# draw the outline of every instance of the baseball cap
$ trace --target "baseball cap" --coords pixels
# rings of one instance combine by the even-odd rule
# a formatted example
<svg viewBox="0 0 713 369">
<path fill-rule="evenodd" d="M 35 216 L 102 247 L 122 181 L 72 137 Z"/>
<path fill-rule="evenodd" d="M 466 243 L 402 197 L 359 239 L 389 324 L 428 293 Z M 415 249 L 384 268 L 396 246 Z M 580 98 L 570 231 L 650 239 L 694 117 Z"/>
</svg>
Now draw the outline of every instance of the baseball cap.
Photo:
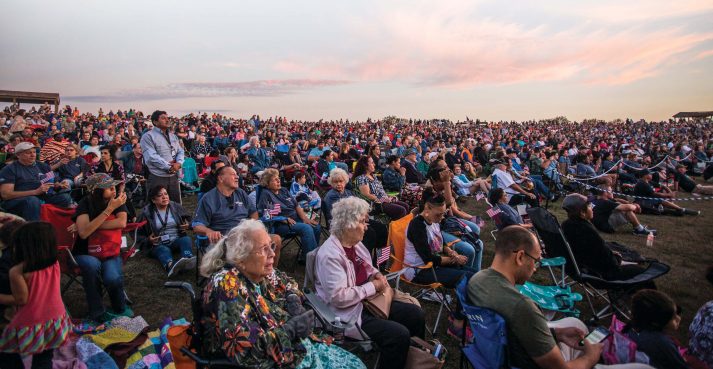
<svg viewBox="0 0 713 369">
<path fill-rule="evenodd" d="M 22 142 L 15 146 L 15 153 L 20 153 L 31 149 L 35 149 L 35 147 L 32 143 L 26 142 Z"/>
<path fill-rule="evenodd" d="M 112 187 L 123 182 L 119 180 L 114 180 L 111 176 L 105 173 L 98 173 L 91 176 L 86 179 L 85 183 L 89 192 L 92 192 L 96 189 L 104 189 Z"/>
<path fill-rule="evenodd" d="M 569 212 L 574 211 L 581 211 L 588 202 L 588 200 L 586 196 L 577 193 L 573 193 L 566 196 L 562 203 L 562 208 Z"/>
</svg>

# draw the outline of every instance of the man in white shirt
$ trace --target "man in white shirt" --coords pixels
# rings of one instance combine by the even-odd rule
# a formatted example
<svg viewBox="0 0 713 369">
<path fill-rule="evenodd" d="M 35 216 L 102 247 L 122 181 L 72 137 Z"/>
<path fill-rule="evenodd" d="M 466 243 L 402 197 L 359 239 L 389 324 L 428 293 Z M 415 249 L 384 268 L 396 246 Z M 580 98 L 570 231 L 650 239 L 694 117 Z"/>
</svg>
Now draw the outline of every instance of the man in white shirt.
<svg viewBox="0 0 713 369">
<path fill-rule="evenodd" d="M 514 206 L 525 202 L 533 206 L 539 206 L 539 202 L 536 195 L 527 191 L 515 182 L 511 174 L 508 172 L 510 163 L 508 159 L 507 163 L 497 159 L 490 161 L 494 168 L 492 175 L 493 179 L 493 188 L 502 188 L 505 192 L 507 196 L 509 205 Z"/>
</svg>

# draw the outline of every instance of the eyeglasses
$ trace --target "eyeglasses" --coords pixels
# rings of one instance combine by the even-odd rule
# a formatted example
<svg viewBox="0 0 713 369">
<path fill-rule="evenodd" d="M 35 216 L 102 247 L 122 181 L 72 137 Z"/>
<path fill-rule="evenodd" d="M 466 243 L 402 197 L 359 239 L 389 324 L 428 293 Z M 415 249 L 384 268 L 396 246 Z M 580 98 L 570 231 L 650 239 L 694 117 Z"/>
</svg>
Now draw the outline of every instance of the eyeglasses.
<svg viewBox="0 0 713 369">
<path fill-rule="evenodd" d="M 258 251 L 254 251 L 251 253 L 265 256 L 269 256 L 271 252 L 272 253 L 274 254 L 276 249 L 276 245 L 273 241 L 268 245 L 270 246 L 263 247 Z"/>
<path fill-rule="evenodd" d="M 514 250 L 513 253 L 516 253 L 520 251 L 524 251 L 522 252 L 528 257 L 535 261 L 534 266 L 535 264 L 535 268 L 539 268 L 541 265 L 541 263 L 542 257 L 538 258 L 536 258 L 530 255 L 530 254 L 523 250 Z"/>
</svg>

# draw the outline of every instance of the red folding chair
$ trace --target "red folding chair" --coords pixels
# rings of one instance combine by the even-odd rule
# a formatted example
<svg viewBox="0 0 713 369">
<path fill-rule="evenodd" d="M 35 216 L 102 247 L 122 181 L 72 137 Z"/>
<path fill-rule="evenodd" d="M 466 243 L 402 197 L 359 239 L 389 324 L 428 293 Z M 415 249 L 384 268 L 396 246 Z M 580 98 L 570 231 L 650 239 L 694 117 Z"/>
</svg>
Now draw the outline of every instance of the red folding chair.
<svg viewBox="0 0 713 369">
<path fill-rule="evenodd" d="M 67 277 L 68 281 L 61 289 L 61 294 L 64 294 L 71 285 L 76 282 L 81 285 L 81 271 L 77 263 L 72 254 L 72 250 L 75 242 L 75 233 L 69 231 L 66 229 L 74 223 L 71 219 L 75 212 L 74 208 L 62 208 L 49 204 L 42 204 L 40 211 L 40 219 L 51 224 L 54 230 L 57 241 L 58 253 L 58 260 L 60 264 L 61 273 Z"/>
</svg>

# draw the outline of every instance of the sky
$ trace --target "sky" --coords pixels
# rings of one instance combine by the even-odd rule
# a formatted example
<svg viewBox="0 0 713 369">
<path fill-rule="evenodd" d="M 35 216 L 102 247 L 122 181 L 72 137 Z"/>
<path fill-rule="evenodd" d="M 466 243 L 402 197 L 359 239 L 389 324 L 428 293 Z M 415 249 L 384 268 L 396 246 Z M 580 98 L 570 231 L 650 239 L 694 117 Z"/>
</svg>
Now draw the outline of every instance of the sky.
<svg viewBox="0 0 713 369">
<path fill-rule="evenodd" d="M 383 118 L 390 115 L 406 118 L 521 120 L 566 116 L 571 119 L 600 118 L 667 119 L 679 111 L 713 110 L 713 1 L 677 0 L 581 1 L 557 0 L 521 1 L 450 0 L 446 1 L 395 0 L 324 1 L 180 0 L 108 1 L 100 0 L 4 0 L 0 35 L 0 90 L 59 92 L 63 103 L 79 107 L 80 111 L 110 110 L 136 108 L 145 112 L 161 109 L 175 115 L 201 111 L 216 112 L 236 117 L 281 116 L 298 120 Z"/>
</svg>

